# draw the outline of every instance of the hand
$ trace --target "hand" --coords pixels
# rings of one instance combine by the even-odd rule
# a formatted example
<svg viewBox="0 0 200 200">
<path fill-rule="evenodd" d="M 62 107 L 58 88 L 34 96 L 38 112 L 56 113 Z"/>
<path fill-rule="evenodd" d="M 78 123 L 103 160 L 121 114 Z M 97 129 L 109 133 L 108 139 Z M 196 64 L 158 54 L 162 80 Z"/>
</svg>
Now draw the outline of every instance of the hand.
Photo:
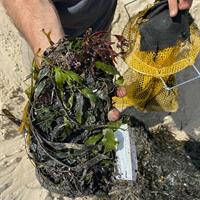
<svg viewBox="0 0 200 200">
<path fill-rule="evenodd" d="M 114 108 L 108 112 L 108 120 L 111 121 L 117 121 L 120 117 L 120 113 L 118 109 Z M 116 92 L 118 97 L 122 97 L 126 96 L 127 92 L 126 94 L 126 89 L 123 87 L 119 87 L 118 89 L 117 87 L 117 92 Z"/>
<path fill-rule="evenodd" d="M 190 8 L 192 4 L 193 0 L 168 0 L 170 15 L 171 17 L 175 17 L 177 14 L 179 9 L 180 10 L 185 10 Z"/>
<path fill-rule="evenodd" d="M 38 52 L 38 48 L 42 50 L 38 54 L 42 56 L 43 52 L 46 48 L 50 46 L 48 38 L 44 35 L 43 28 L 47 33 L 51 31 L 51 39 L 55 42 L 64 37 L 64 32 L 59 18 L 56 9 L 51 1 L 47 0 L 42 0 L 44 1 L 38 0 L 33 1 L 27 0 L 3 0 L 3 4 L 7 11 L 7 13 L 12 19 L 14 23 L 19 30 L 28 42 L 34 53 Z M 41 58 L 37 57 L 38 64 L 40 64 Z"/>
</svg>

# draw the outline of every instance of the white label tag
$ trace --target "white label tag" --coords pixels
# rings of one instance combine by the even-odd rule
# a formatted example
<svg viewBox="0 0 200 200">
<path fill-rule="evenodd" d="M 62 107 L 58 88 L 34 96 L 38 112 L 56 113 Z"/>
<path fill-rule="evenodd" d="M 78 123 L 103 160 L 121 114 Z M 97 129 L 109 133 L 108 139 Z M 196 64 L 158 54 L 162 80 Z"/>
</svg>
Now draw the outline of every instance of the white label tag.
<svg viewBox="0 0 200 200">
<path fill-rule="evenodd" d="M 127 124 L 123 124 L 115 133 L 115 136 L 119 143 L 116 151 L 117 161 L 117 170 L 118 174 L 116 178 L 122 180 L 132 181 L 136 181 L 137 167 L 137 160 L 136 149 L 134 141 L 131 141 L 130 134 L 130 130 Z"/>
</svg>

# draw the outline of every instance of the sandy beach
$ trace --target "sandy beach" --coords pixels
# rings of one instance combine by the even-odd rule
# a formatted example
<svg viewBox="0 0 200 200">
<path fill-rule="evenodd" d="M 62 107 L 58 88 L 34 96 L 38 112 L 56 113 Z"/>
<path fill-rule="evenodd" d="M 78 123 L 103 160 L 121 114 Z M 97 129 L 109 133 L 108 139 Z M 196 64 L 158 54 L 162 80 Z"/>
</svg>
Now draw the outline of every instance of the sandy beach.
<svg viewBox="0 0 200 200">
<path fill-rule="evenodd" d="M 16 117 L 21 118 L 24 105 L 26 104 L 27 99 L 24 93 L 25 88 L 29 85 L 29 81 L 25 81 L 26 77 L 30 74 L 31 64 L 33 56 L 32 52 L 26 42 L 12 23 L 0 2 L 0 200 L 57 200 L 67 199 L 55 194 L 51 194 L 40 186 L 35 176 L 34 167 L 28 158 L 26 152 L 24 138 L 18 131 L 18 127 L 8 120 L 6 117 L 2 116 L 1 110 L 5 108 L 12 112 Z M 179 92 L 180 106 L 178 112 L 169 115 L 168 113 L 141 113 L 133 109 L 129 109 L 128 112 L 144 122 L 149 129 L 161 123 L 167 124 L 170 130 L 174 133 L 178 139 L 186 139 L 188 136 L 200 141 L 200 105 L 199 101 L 200 97 L 200 80 L 197 80 L 192 83 L 185 86 L 181 87 Z M 112 34 L 120 34 L 128 20 L 128 17 L 124 7 L 124 5 L 131 0 L 118 0 L 118 4 L 113 22 L 112 29 Z M 132 15 L 142 10 L 148 3 L 152 3 L 154 0 L 137 0 L 136 2 L 126 7 Z M 199 28 L 200 28 L 200 0 L 194 0 L 191 12 Z M 123 74 L 127 67 L 120 58 L 118 62 L 118 67 Z M 198 59 L 196 63 L 200 70 L 200 59 Z"/>
</svg>

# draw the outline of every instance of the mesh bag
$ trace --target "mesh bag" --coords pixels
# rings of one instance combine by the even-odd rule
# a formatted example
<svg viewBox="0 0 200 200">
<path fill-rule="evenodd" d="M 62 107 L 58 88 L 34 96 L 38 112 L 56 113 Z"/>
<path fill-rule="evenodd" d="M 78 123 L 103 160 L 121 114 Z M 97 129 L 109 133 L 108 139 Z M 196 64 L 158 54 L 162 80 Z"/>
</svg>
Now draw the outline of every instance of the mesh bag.
<svg viewBox="0 0 200 200">
<path fill-rule="evenodd" d="M 126 62 L 129 67 L 124 75 L 125 85 L 128 94 L 125 98 L 120 98 L 114 97 L 113 99 L 116 107 L 122 107 L 133 106 L 140 110 L 145 111 L 160 111 L 175 112 L 178 108 L 177 93 L 178 95 L 177 89 L 166 91 L 160 78 L 161 76 L 168 86 L 174 86 L 176 83 L 175 78 L 175 74 L 180 71 L 194 64 L 196 58 L 200 50 L 200 34 L 197 26 L 193 23 L 189 26 L 188 26 L 190 34 L 188 38 L 184 40 L 180 37 L 176 42 L 176 46 L 172 45 L 166 48 L 160 49 L 156 51 L 149 50 L 145 51 L 141 50 L 142 39 L 140 29 L 147 20 L 142 17 L 153 7 L 149 6 L 147 8 L 130 19 L 123 32 L 123 36 L 130 42 L 130 48 L 124 57 L 124 61 Z M 159 26 L 158 31 L 159 33 Z"/>
</svg>

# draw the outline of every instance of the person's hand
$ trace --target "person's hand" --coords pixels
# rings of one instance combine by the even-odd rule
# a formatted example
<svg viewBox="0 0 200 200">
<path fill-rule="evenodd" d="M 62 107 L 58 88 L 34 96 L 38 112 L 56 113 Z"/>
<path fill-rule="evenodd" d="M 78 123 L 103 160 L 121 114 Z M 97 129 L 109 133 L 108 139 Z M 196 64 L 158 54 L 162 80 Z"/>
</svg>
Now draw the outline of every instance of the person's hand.
<svg viewBox="0 0 200 200">
<path fill-rule="evenodd" d="M 179 9 L 180 10 L 185 10 L 190 8 L 192 4 L 193 0 L 168 0 L 170 15 L 171 17 L 175 17 L 177 14 Z"/>
<path fill-rule="evenodd" d="M 108 120 L 111 121 L 117 121 L 120 117 L 120 113 L 118 109 L 116 108 L 114 108 L 108 112 Z M 116 94 L 117 96 L 122 98 L 122 97 L 126 96 L 127 92 L 126 94 L 126 89 L 124 87 L 120 87 L 118 88 L 117 89 Z"/>
</svg>

